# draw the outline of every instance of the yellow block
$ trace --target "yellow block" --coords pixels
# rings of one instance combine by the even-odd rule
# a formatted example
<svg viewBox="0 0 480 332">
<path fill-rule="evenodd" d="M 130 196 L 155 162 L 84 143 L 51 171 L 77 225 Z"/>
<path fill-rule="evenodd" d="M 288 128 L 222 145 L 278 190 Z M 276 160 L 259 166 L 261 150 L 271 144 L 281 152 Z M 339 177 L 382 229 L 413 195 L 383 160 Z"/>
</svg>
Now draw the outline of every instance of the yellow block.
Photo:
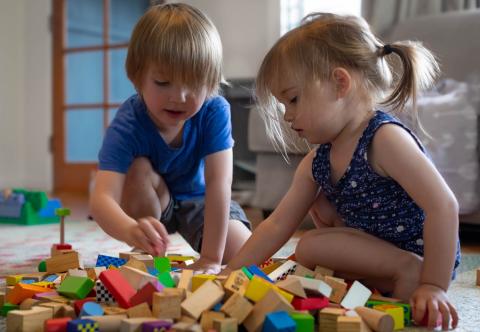
<svg viewBox="0 0 480 332">
<path fill-rule="evenodd" d="M 404 329 L 404 311 L 402 307 L 391 304 L 382 304 L 380 305 L 376 305 L 372 308 L 374 309 L 388 313 L 389 315 L 393 317 L 394 323 L 394 330 Z"/>
<path fill-rule="evenodd" d="M 43 281 L 38 282 L 32 283 L 32 285 L 43 287 L 50 288 L 52 289 L 56 287 L 55 283 L 53 282 Z"/>
<path fill-rule="evenodd" d="M 195 257 L 191 256 L 172 255 L 167 255 L 169 256 L 165 256 L 170 260 L 168 261 L 179 261 L 183 262 L 191 260 L 195 260 Z"/>
<path fill-rule="evenodd" d="M 213 275 L 197 274 L 199 275 L 194 275 L 192 278 L 191 286 L 191 290 L 193 293 L 197 289 L 204 283 L 208 280 L 215 280 L 217 276 Z"/>
<path fill-rule="evenodd" d="M 244 296 L 254 302 L 258 302 L 267 294 L 270 289 L 272 289 L 284 297 L 289 303 L 292 302 L 294 296 L 291 294 L 282 290 L 278 287 L 262 278 L 258 276 L 254 275 L 250 281 L 246 290 Z"/>
<path fill-rule="evenodd" d="M 10 275 L 12 276 L 7 276 L 6 281 L 7 285 L 10 286 L 14 286 L 21 281 L 23 276 L 21 275 Z"/>
</svg>

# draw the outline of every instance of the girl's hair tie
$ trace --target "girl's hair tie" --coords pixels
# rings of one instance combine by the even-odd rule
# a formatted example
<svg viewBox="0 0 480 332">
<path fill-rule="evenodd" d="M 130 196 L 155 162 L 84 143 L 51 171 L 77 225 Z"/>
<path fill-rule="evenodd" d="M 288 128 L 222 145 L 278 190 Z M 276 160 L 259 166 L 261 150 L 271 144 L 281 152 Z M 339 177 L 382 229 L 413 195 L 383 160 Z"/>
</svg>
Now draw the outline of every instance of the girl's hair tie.
<svg viewBox="0 0 480 332">
<path fill-rule="evenodd" d="M 383 47 L 383 54 L 386 55 L 391 54 L 393 51 L 393 49 L 391 45 L 389 44 L 385 44 Z"/>
</svg>

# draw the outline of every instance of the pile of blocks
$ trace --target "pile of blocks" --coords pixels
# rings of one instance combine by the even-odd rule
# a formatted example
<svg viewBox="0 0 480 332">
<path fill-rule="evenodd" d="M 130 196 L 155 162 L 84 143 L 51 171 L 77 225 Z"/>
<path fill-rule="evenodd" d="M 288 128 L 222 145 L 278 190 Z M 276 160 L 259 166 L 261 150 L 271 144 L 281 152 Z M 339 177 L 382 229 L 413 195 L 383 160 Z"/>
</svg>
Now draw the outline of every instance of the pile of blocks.
<svg viewBox="0 0 480 332">
<path fill-rule="evenodd" d="M 120 253 L 118 257 L 99 255 L 95 267 L 84 268 L 79 253 L 69 248 L 54 247 L 50 258 L 39 264 L 39 272 L 7 277 L 6 291 L 0 294 L 1 313 L 7 316 L 7 331 L 206 331 L 229 332 L 244 330 L 251 332 L 297 331 L 304 332 L 316 331 L 327 332 L 385 332 L 401 329 L 410 323 L 410 306 L 394 299 L 386 298 L 372 292 L 358 281 L 351 283 L 333 276 L 333 271 L 320 267 L 310 270 L 300 265 L 291 257 L 285 260 L 269 260 L 260 266 L 253 265 L 234 271 L 228 276 L 195 274 L 187 268 L 194 258 L 176 255 L 157 257 L 135 252 Z"/>
</svg>

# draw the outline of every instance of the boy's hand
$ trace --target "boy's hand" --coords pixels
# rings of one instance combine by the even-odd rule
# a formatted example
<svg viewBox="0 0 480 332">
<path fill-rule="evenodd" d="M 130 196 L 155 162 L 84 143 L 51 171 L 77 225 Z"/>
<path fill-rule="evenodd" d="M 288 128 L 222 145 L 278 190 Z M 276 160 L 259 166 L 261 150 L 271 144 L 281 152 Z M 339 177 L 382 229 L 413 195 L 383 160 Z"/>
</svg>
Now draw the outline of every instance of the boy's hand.
<svg viewBox="0 0 480 332">
<path fill-rule="evenodd" d="M 215 262 L 203 257 L 200 257 L 196 262 L 190 265 L 188 265 L 188 269 L 191 269 L 195 271 L 195 274 L 217 274 L 220 272 L 221 268 L 221 264 Z"/>
<path fill-rule="evenodd" d="M 152 217 L 146 217 L 137 220 L 137 223 L 128 229 L 127 239 L 125 242 L 131 246 L 141 249 L 154 256 L 164 256 L 169 242 L 168 233 L 162 223 L 158 220 Z"/>
<path fill-rule="evenodd" d="M 452 328 L 455 329 L 458 323 L 458 315 L 456 309 L 449 301 L 445 291 L 438 286 L 427 284 L 421 284 L 414 292 L 410 301 L 414 322 L 421 323 L 425 315 L 428 315 L 427 327 L 430 329 L 434 329 L 437 325 L 437 321 L 442 321 L 442 330 L 447 330 L 449 327 L 449 323 L 451 319 Z"/>
</svg>

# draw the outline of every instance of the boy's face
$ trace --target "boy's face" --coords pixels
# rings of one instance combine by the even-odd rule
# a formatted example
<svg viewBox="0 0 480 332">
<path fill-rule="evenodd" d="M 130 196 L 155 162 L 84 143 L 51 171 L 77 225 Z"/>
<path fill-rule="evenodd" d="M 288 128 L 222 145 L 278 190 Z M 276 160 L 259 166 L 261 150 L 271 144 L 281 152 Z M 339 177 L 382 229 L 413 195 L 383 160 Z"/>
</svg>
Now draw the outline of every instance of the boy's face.
<svg viewBox="0 0 480 332">
<path fill-rule="evenodd" d="M 205 100 L 207 95 L 207 88 L 204 86 L 194 90 L 182 84 L 173 81 L 154 66 L 149 66 L 144 76 L 140 90 L 148 110 L 155 123 L 160 130 L 165 129 L 177 128 L 183 126 L 184 122 L 193 116 L 198 112 Z"/>
</svg>

